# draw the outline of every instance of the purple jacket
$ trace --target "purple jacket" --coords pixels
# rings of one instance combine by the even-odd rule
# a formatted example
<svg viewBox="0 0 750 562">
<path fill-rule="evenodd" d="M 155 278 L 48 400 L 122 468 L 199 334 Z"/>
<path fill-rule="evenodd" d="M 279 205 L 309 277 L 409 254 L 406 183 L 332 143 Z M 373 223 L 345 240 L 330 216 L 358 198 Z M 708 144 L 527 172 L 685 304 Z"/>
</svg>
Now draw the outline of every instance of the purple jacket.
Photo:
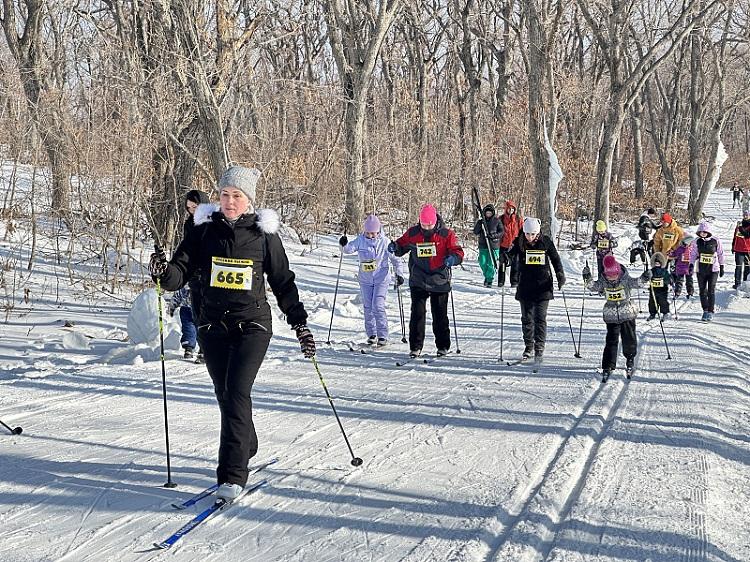
<svg viewBox="0 0 750 562">
<path fill-rule="evenodd" d="M 393 267 L 396 275 L 403 275 L 401 260 L 386 250 L 391 240 L 381 233 L 374 239 L 368 239 L 362 233 L 343 248 L 343 254 L 357 253 L 359 260 L 359 271 L 358 278 L 361 284 L 373 285 L 390 284 L 389 260 Z"/>
<path fill-rule="evenodd" d="M 697 248 L 692 244 L 687 245 L 681 244 L 670 253 L 670 257 L 674 258 L 675 262 L 675 274 L 680 276 L 689 274 L 692 263 L 694 262 L 696 258 Z"/>
</svg>

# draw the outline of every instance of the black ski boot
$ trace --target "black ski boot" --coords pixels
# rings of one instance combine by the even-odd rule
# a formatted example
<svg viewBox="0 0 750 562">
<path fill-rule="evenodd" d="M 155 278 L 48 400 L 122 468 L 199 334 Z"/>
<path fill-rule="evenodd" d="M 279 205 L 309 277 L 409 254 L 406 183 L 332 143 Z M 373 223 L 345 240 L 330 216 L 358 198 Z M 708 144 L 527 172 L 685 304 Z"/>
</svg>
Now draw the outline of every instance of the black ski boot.
<svg viewBox="0 0 750 562">
<path fill-rule="evenodd" d="M 626 363 L 626 369 L 625 373 L 628 380 L 631 379 L 635 369 L 634 366 L 634 358 L 627 358 Z"/>
<path fill-rule="evenodd" d="M 601 381 L 602 383 L 606 383 L 611 375 L 612 371 L 611 369 L 604 369 L 602 373 L 602 377 Z"/>
</svg>

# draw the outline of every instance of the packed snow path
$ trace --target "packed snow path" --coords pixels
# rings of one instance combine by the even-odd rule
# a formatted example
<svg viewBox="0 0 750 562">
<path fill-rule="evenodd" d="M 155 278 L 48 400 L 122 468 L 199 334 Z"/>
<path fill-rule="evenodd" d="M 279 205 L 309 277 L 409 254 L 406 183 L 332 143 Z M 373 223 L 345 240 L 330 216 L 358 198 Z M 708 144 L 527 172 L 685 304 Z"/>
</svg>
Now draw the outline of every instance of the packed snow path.
<svg viewBox="0 0 750 562">
<path fill-rule="evenodd" d="M 726 191 L 720 191 L 708 202 L 728 255 L 727 274 L 718 282 L 716 319 L 710 324 L 701 323 L 698 299 L 678 301 L 678 319 L 664 324 L 672 360 L 667 360 L 660 325 L 638 317 L 640 348 L 635 378 L 627 383 L 620 368 L 605 385 L 597 374 L 605 334 L 599 297 L 586 295 L 580 360 L 576 358 L 562 298 L 551 303 L 545 363 L 539 373 L 499 361 L 500 292 L 483 288 L 475 261 L 456 271 L 454 298 L 461 352 L 428 364 L 418 361 L 396 368 L 408 349 L 401 343 L 397 301 L 392 293 L 389 303 L 393 345 L 365 356 L 348 350 L 345 341 L 363 341 L 353 258 L 345 258 L 331 347 L 325 345 L 336 274 L 335 241 L 303 257 L 300 246 L 287 244 L 320 349 L 318 361 L 356 455 L 364 458 L 364 466 L 355 469 L 312 365 L 301 356 L 291 330 L 275 318 L 276 336 L 254 388 L 255 420 L 262 447 L 256 460 L 279 456 L 281 461 L 266 472 L 271 484 L 201 527 L 167 553 L 150 548 L 185 523 L 197 511 L 177 512 L 169 504 L 212 483 L 218 436 L 218 413 L 205 367 L 182 361 L 174 351 L 167 362 L 172 470 L 178 489 L 166 490 L 160 363 L 104 364 L 101 357 L 130 345 L 119 341 L 128 311 L 113 305 L 81 303 L 70 292 L 60 307 L 44 303 L 0 326 L 0 419 L 12 426 L 22 425 L 24 434 L 0 436 L 0 561 L 117 561 L 171 559 L 182 561 L 448 561 L 601 560 L 750 561 L 750 374 L 747 333 L 750 301 L 731 291 L 733 266 L 728 246 L 736 214 Z M 577 340 L 583 293 L 579 273 L 584 261 L 580 252 L 564 252 L 567 302 Z M 503 359 L 517 359 L 522 349 L 517 301 L 505 294 Z M 60 326 L 63 318 L 74 318 L 76 339 Z M 428 326 L 427 352 L 434 352 Z"/>
</svg>

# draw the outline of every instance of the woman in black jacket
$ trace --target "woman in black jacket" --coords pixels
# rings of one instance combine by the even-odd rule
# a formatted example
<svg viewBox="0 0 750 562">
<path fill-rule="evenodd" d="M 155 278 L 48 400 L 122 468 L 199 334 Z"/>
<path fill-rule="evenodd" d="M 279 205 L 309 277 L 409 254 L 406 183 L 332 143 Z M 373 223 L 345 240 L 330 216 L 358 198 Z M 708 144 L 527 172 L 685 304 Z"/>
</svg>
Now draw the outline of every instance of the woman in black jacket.
<svg viewBox="0 0 750 562">
<path fill-rule="evenodd" d="M 273 210 L 254 210 L 255 188 L 260 171 L 235 165 L 225 171 L 218 183 L 221 207 L 200 206 L 196 212 L 195 226 L 177 248 L 171 260 L 167 262 L 163 251 L 152 254 L 150 266 L 152 277 L 159 280 L 166 290 L 175 290 L 185 285 L 197 272 L 203 300 L 198 315 L 198 341 L 203 351 L 208 372 L 212 379 L 221 414 L 221 432 L 217 473 L 218 497 L 232 500 L 240 494 L 248 478 L 248 462 L 257 452 L 258 442 L 252 419 L 251 389 L 268 347 L 272 333 L 271 312 L 265 293 L 266 279 L 288 323 L 295 331 L 305 357 L 315 356 L 315 342 L 306 324 L 307 314 L 299 299 L 294 273 L 290 271 L 287 257 L 278 233 L 279 217 Z"/>
<path fill-rule="evenodd" d="M 525 347 L 522 358 L 527 361 L 534 353 L 534 359 L 537 364 L 542 362 L 546 339 L 546 318 L 549 301 L 554 298 L 553 291 L 553 281 L 550 263 L 554 269 L 560 290 L 566 281 L 561 260 L 553 242 L 548 236 L 541 234 L 541 225 L 539 219 L 527 216 L 523 224 L 523 231 L 516 239 L 510 253 L 511 259 L 516 260 L 515 274 L 516 278 L 510 281 L 517 283 L 516 298 L 520 304 L 522 319 L 522 329 Z"/>
</svg>

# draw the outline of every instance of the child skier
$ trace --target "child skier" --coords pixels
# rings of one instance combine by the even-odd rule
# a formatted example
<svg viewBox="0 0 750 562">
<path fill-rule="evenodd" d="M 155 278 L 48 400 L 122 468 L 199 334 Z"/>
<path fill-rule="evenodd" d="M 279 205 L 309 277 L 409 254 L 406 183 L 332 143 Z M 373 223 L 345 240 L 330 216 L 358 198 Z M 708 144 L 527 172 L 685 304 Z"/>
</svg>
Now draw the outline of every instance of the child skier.
<svg viewBox="0 0 750 562">
<path fill-rule="evenodd" d="M 636 321 L 638 309 L 631 300 L 631 289 L 635 289 L 646 284 L 651 277 L 651 271 L 645 270 L 639 278 L 632 278 L 623 266 L 619 264 L 613 255 L 606 255 L 603 260 L 603 275 L 593 281 L 587 265 L 582 272 L 585 285 L 588 290 L 602 294 L 607 298 L 603 310 L 603 318 L 607 328 L 605 345 L 602 357 L 602 367 L 603 371 L 602 382 L 606 382 L 612 371 L 616 368 L 618 347 L 620 339 L 622 340 L 622 352 L 626 359 L 626 375 L 628 379 L 632 376 L 637 349 Z"/>
<path fill-rule="evenodd" d="M 590 244 L 590 247 L 596 250 L 597 267 L 598 275 L 601 276 L 603 269 L 603 258 L 607 255 L 612 255 L 614 247 L 617 247 L 617 242 L 615 238 L 608 230 L 606 223 L 601 220 L 596 220 L 595 231 Z"/>
<path fill-rule="evenodd" d="M 667 258 L 662 252 L 655 252 L 651 260 L 652 265 L 648 307 L 650 315 L 647 320 L 649 321 L 654 320 L 660 311 L 662 314 L 662 321 L 670 320 L 669 294 L 668 290 L 672 282 L 672 277 L 667 267 Z"/>
<path fill-rule="evenodd" d="M 684 283 L 687 291 L 686 298 L 689 299 L 694 295 L 694 286 L 693 279 L 694 267 L 692 263 L 696 248 L 692 243 L 696 238 L 691 235 L 686 235 L 681 241 L 680 245 L 670 253 L 670 258 L 675 261 L 674 278 L 675 297 L 679 297 Z"/>
<path fill-rule="evenodd" d="M 696 232 L 698 236 L 694 243 L 696 250 L 692 263 L 697 263 L 697 276 L 701 303 L 703 311 L 702 321 L 711 321 L 713 317 L 715 304 L 715 288 L 718 277 L 724 277 L 724 254 L 722 245 L 720 240 L 712 236 L 712 227 L 708 222 L 702 221 Z"/>
<path fill-rule="evenodd" d="M 401 261 L 386 250 L 391 242 L 381 231 L 381 224 L 377 216 L 369 215 L 364 222 L 363 232 L 350 242 L 344 234 L 339 241 L 344 254 L 358 253 L 359 267 L 358 277 L 364 310 L 364 322 L 368 345 L 384 346 L 388 344 L 388 325 L 386 311 L 386 295 L 391 282 L 389 263 L 393 264 L 397 287 L 403 284 L 402 268 Z"/>
<path fill-rule="evenodd" d="M 476 222 L 473 232 L 478 236 L 478 242 L 479 254 L 478 258 L 479 264 L 484 276 L 484 287 L 491 287 L 493 283 L 495 274 L 495 264 L 499 264 L 500 250 L 500 242 L 503 237 L 504 229 L 502 221 L 496 216 L 496 212 L 493 205 L 487 204 L 482 211 L 483 217 Z M 488 241 L 485 236 L 485 228 L 487 231 Z"/>
<path fill-rule="evenodd" d="M 179 308 L 179 315 L 182 328 L 181 345 L 184 351 L 184 359 L 193 359 L 196 345 L 197 332 L 192 311 L 190 290 L 187 285 L 174 293 L 170 302 L 168 311 L 171 317 Z"/>
<path fill-rule="evenodd" d="M 411 298 L 411 312 L 409 324 L 410 357 L 420 356 L 425 336 L 426 301 L 430 300 L 432 316 L 432 324 L 438 356 L 443 356 L 449 353 L 451 341 L 447 307 L 451 289 L 451 268 L 460 264 L 465 256 L 453 229 L 448 229 L 433 205 L 428 204 L 421 208 L 418 224 L 411 227 L 398 239 L 388 245 L 388 251 L 399 257 L 409 252 L 409 283 Z"/>
<path fill-rule="evenodd" d="M 665 256 L 678 246 L 685 234 L 683 230 L 671 216 L 669 213 L 662 213 L 662 226 L 659 228 L 654 236 L 654 251 L 663 253 Z"/>
<path fill-rule="evenodd" d="M 737 223 L 733 236 L 732 251 L 735 255 L 735 268 L 733 289 L 737 289 L 747 279 L 750 272 L 750 211 L 745 213 L 742 220 Z"/>
<path fill-rule="evenodd" d="M 517 288 L 515 298 L 519 301 L 521 312 L 522 330 L 525 347 L 522 360 L 530 359 L 533 352 L 535 364 L 542 363 L 546 339 L 547 323 L 546 318 L 549 301 L 553 299 L 553 280 L 550 263 L 555 272 L 559 290 L 561 290 L 566 281 L 561 260 L 552 239 L 541 233 L 541 224 L 538 218 L 526 217 L 523 224 L 523 232 L 515 241 L 510 253 L 510 258 L 517 261 L 518 266 L 515 272 L 516 278 L 512 277 L 511 282 L 516 284 Z"/>
<path fill-rule="evenodd" d="M 654 244 L 653 240 L 656 232 L 661 226 L 661 223 L 657 221 L 657 214 L 655 208 L 649 208 L 641 214 L 637 225 L 638 235 L 645 248 L 645 252 L 649 257 L 653 254 L 654 248 Z M 646 257 L 643 255 L 643 264 L 647 263 Z M 631 255 L 631 264 L 635 262 Z"/>
</svg>

